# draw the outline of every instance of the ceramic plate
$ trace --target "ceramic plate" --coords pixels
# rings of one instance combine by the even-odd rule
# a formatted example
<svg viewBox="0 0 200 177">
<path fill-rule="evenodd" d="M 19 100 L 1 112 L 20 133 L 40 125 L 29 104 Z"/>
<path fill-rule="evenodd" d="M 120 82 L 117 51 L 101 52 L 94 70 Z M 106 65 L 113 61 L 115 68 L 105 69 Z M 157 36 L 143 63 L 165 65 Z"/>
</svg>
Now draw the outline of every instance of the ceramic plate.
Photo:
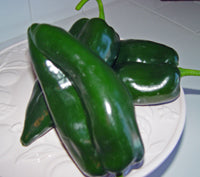
<svg viewBox="0 0 200 177">
<path fill-rule="evenodd" d="M 28 147 L 23 147 L 20 143 L 20 138 L 23 127 L 26 107 L 30 97 L 34 82 L 34 78 L 28 53 L 28 46 L 27 41 L 22 41 L 0 52 L 0 133 L 0 141 L 1 145 L 0 152 L 0 177 L 66 177 L 66 176 L 81 177 L 82 175 L 70 159 L 61 145 L 54 130 L 52 130 L 44 136 L 39 139 Z M 139 177 L 146 176 L 160 165 L 172 151 L 176 145 L 181 135 L 184 128 L 185 118 L 185 100 L 183 90 L 181 90 L 181 94 L 179 98 L 173 102 L 161 105 L 154 106 L 136 107 L 136 114 L 139 127 L 144 142 L 145 150 L 144 165 L 139 169 L 131 171 L 128 175 L 128 177 Z"/>
</svg>

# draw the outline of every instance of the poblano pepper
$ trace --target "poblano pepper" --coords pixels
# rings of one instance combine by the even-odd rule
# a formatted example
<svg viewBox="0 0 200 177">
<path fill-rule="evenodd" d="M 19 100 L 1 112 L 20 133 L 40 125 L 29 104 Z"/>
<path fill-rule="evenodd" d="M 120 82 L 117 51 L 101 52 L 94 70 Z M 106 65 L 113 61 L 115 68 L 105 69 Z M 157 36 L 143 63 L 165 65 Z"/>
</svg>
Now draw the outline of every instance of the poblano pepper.
<svg viewBox="0 0 200 177">
<path fill-rule="evenodd" d="M 72 35 L 91 50 L 101 58 L 109 65 L 112 66 L 114 63 L 118 55 L 120 44 L 120 38 L 116 31 L 110 26 L 106 23 L 104 13 L 103 6 L 101 6 L 101 0 L 97 0 L 99 7 L 99 18 L 93 18 L 89 19 L 85 18 L 80 19 L 75 23 L 74 24 L 69 31 Z M 83 0 L 78 4 L 76 8 L 78 10 L 82 8 L 82 6 L 89 0 Z"/>
<path fill-rule="evenodd" d="M 112 66 L 116 59 L 118 55 L 119 49 L 119 43 L 120 39 L 118 34 L 114 31 L 112 27 L 108 26 L 108 25 L 105 21 L 105 20 L 98 18 L 93 18 L 89 20 L 88 20 L 76 38 L 80 41 L 86 46 L 87 46 L 95 53 L 103 59 L 108 65 Z"/>
<path fill-rule="evenodd" d="M 113 172 L 117 174 L 121 173 L 130 165 L 136 164 L 140 163 L 143 158 L 144 153 L 144 149 L 137 125 L 134 113 L 134 109 L 132 104 L 132 100 L 127 89 L 111 68 L 96 55 L 65 31 L 57 27 L 45 24 L 36 25 L 36 24 L 29 29 L 29 35 L 35 45 L 40 51 L 42 54 L 46 56 L 68 75 L 71 80 L 72 80 L 78 94 L 82 101 L 89 116 L 89 123 L 94 143 L 104 168 L 109 172 Z M 113 92 L 113 86 L 115 89 Z"/>
<path fill-rule="evenodd" d="M 82 18 L 78 20 L 73 24 L 69 30 L 69 33 L 72 35 L 89 48 L 96 54 L 104 60 L 108 64 L 112 66 L 117 56 L 119 49 L 119 43 L 120 39 L 118 34 L 114 30 L 112 27 L 107 24 L 104 18 L 104 10 L 102 5 L 101 7 L 101 1 L 98 1 L 99 9 L 99 18 L 91 18 L 93 19 Z M 25 123 L 26 127 L 24 127 L 24 131 L 22 132 L 21 141 L 24 145 L 28 145 L 34 141 L 38 137 L 39 137 L 49 130 L 48 123 L 53 125 L 51 119 L 47 116 L 49 116 L 48 109 L 44 109 L 45 101 L 42 94 L 37 90 L 35 91 L 34 89 L 38 89 L 38 86 L 34 86 L 33 92 L 34 94 L 38 94 L 33 97 L 29 102 L 28 107 L 32 107 L 27 109 L 27 112 L 25 118 Z M 34 131 L 34 121 L 40 122 L 40 116 L 44 116 L 45 111 L 47 115 L 44 119 L 46 122 L 46 124 L 42 123 L 38 124 L 37 131 Z M 81 4 L 79 3 L 76 8 L 78 11 L 83 6 L 86 1 L 81 1 Z M 33 114 L 34 110 L 38 114 Z M 31 136 L 26 134 L 33 134 Z"/>
<path fill-rule="evenodd" d="M 116 31 L 110 26 L 106 23 L 105 18 L 103 5 L 101 0 L 97 0 L 98 5 L 99 9 L 99 18 L 93 18 L 86 21 L 84 25 L 82 25 L 81 30 L 77 31 L 75 30 L 71 30 L 76 32 L 76 36 L 75 37 L 82 43 L 90 49 L 101 58 L 109 65 L 112 66 L 114 63 L 118 55 L 120 44 L 120 38 Z M 81 0 L 77 6 L 76 7 L 77 10 L 80 10 L 83 6 L 89 0 Z M 73 27 L 76 28 L 76 26 Z"/>
<path fill-rule="evenodd" d="M 75 37 L 76 38 L 77 38 L 80 32 L 85 25 L 88 21 L 90 19 L 86 18 L 82 18 L 78 20 L 71 26 L 70 30 L 69 28 L 69 33 Z"/>
<path fill-rule="evenodd" d="M 172 101 L 178 97 L 180 93 L 180 73 L 179 69 L 175 66 L 170 65 L 166 64 L 148 64 L 133 62 L 129 62 L 118 66 L 119 67 L 115 69 L 119 76 L 123 81 L 131 93 L 135 105 L 143 105 L 144 103 L 148 103 L 149 105 L 154 104 L 162 104 L 164 99 L 164 103 L 166 103 Z"/>
<path fill-rule="evenodd" d="M 26 111 L 26 112 L 23 131 L 20 139 L 21 143 L 25 146 L 27 146 L 46 133 L 54 127 L 53 121 L 51 120 L 51 116 L 46 104 L 44 96 L 41 89 L 38 81 L 36 81 L 33 88 L 31 97 L 30 98 Z M 87 18 L 83 18 L 78 20 L 73 24 L 69 30 L 69 33 L 75 37 L 77 37 L 77 36 L 82 28 L 88 20 Z"/>
<path fill-rule="evenodd" d="M 21 143 L 25 146 L 29 145 L 30 144 L 37 139 L 49 131 L 54 125 L 51 119 L 51 116 L 48 109 L 45 100 L 44 102 L 44 97 L 42 92 L 38 81 L 36 81 L 33 88 L 32 94 L 27 107 L 25 116 L 26 118 L 24 123 L 24 127 L 21 138 Z"/>
<path fill-rule="evenodd" d="M 177 52 L 172 48 L 168 46 L 151 41 L 129 39 L 120 41 L 120 50 L 119 55 L 113 67 L 130 91 L 135 105 L 148 105 L 161 104 L 169 102 L 174 100 L 179 97 L 180 93 L 180 83 L 181 77 L 186 76 L 199 76 L 199 70 L 195 70 L 182 68 L 178 67 L 179 59 Z"/>
<path fill-rule="evenodd" d="M 145 40 L 127 39 L 129 40 L 121 40 L 120 43 L 120 51 L 117 59 L 115 64 L 117 65 L 129 62 L 136 62 L 152 64 L 163 64 L 163 63 L 177 66 L 179 61 L 179 57 L 176 51 L 172 48 L 166 45 L 159 43 L 151 41 Z"/>
<path fill-rule="evenodd" d="M 200 76 L 200 71 L 196 70 L 186 69 L 171 65 L 167 64 L 148 64 L 133 62 L 129 62 L 121 65 L 115 68 L 116 72 L 125 84 L 131 93 L 134 103 L 134 105 L 144 105 L 146 102 L 149 105 L 161 104 L 173 101 L 174 100 L 179 97 L 180 93 L 180 85 L 181 77 L 188 76 Z"/>
<path fill-rule="evenodd" d="M 84 174 L 90 176 L 103 176 L 106 172 L 102 165 L 101 161 L 94 145 L 89 127 L 90 127 L 87 114 L 84 109 L 82 102 L 79 97 L 71 82 L 66 78 L 64 74 L 53 65 L 51 61 L 41 54 L 40 52 L 35 46 L 32 41 L 32 26 L 29 30 L 28 33 L 29 49 L 33 65 L 44 94 L 47 103 L 50 110 L 53 122 L 60 138 L 64 146 L 65 147 L 75 163 Z"/>
</svg>

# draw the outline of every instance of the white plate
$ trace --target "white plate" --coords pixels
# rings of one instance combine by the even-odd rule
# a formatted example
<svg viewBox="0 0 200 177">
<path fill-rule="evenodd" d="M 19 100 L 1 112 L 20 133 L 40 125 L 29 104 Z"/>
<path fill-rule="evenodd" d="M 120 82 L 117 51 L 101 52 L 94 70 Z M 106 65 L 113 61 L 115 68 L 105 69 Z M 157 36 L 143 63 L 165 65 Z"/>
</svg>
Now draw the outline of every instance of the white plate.
<svg viewBox="0 0 200 177">
<path fill-rule="evenodd" d="M 78 177 L 82 177 L 82 175 L 70 159 L 61 145 L 53 129 L 47 134 L 29 146 L 24 148 L 20 143 L 20 138 L 23 127 L 24 117 L 26 108 L 32 89 L 34 83 L 34 79 L 30 62 L 28 59 L 28 48 L 27 41 L 22 41 L 0 52 L 0 133 L 0 142 L 1 146 L 0 151 L 0 177 L 64 177 L 69 176 Z M 183 90 L 181 90 L 181 96 L 175 101 L 167 104 L 152 106 L 136 107 L 136 114 L 139 127 L 144 142 L 145 150 L 144 165 L 139 169 L 131 171 L 128 175 L 128 177 L 139 177 L 146 176 L 160 165 L 165 160 L 175 147 L 181 135 L 184 128 L 185 118 L 185 102 Z"/>
</svg>

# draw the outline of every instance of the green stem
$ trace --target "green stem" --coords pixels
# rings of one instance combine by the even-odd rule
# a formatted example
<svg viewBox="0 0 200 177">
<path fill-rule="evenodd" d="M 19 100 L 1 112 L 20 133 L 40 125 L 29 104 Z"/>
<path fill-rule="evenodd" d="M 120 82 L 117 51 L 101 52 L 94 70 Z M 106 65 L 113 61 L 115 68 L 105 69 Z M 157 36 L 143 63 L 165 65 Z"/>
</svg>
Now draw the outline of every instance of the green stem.
<svg viewBox="0 0 200 177">
<path fill-rule="evenodd" d="M 99 18 L 103 19 L 104 21 L 105 19 L 104 9 L 103 5 L 102 0 L 96 0 L 98 5 L 99 11 Z M 76 10 L 80 10 L 85 4 L 85 3 L 89 1 L 90 0 L 81 0 L 77 5 L 75 8 Z"/>
<path fill-rule="evenodd" d="M 80 10 L 85 4 L 85 3 L 89 1 L 90 0 L 82 0 L 76 5 L 75 9 L 77 10 Z"/>
<path fill-rule="evenodd" d="M 102 0 L 96 0 L 98 4 L 99 10 L 99 18 L 103 19 L 104 20 L 105 20 L 105 16 L 104 9 L 103 5 Z"/>
<path fill-rule="evenodd" d="M 180 70 L 181 77 L 188 76 L 200 76 L 200 70 L 188 69 L 183 68 L 179 67 L 179 72 Z"/>
</svg>

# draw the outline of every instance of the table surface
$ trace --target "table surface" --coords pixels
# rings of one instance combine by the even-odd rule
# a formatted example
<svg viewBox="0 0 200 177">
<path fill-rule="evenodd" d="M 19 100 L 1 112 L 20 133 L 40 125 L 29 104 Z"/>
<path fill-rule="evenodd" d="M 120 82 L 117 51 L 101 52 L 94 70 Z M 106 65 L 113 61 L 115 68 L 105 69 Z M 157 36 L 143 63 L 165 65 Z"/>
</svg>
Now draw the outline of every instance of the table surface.
<svg viewBox="0 0 200 177">
<path fill-rule="evenodd" d="M 200 2 L 196 1 L 183 1 L 175 2 L 171 1 L 147 0 L 118 0 L 105 5 L 105 10 L 106 20 L 119 34 L 124 39 L 141 39 L 150 40 L 162 43 L 172 47 L 178 52 L 180 60 L 179 66 L 185 68 L 200 69 Z M 200 143 L 198 136 L 200 133 L 199 124 L 200 126 L 200 120 L 198 116 L 200 113 L 199 105 L 200 99 L 200 77 L 184 77 L 181 81 L 181 85 L 183 88 L 185 94 L 186 106 L 186 122 L 183 134 L 178 144 L 170 156 L 153 172 L 147 177 L 173 177 L 171 176 L 186 177 L 191 176 L 195 177 L 200 176 L 199 167 L 200 151 L 199 153 Z M 82 15 L 89 17 L 98 16 L 96 8 L 88 11 L 84 11 L 83 14 L 56 22 L 56 24 L 66 28 L 70 27 L 72 23 Z"/>
</svg>

